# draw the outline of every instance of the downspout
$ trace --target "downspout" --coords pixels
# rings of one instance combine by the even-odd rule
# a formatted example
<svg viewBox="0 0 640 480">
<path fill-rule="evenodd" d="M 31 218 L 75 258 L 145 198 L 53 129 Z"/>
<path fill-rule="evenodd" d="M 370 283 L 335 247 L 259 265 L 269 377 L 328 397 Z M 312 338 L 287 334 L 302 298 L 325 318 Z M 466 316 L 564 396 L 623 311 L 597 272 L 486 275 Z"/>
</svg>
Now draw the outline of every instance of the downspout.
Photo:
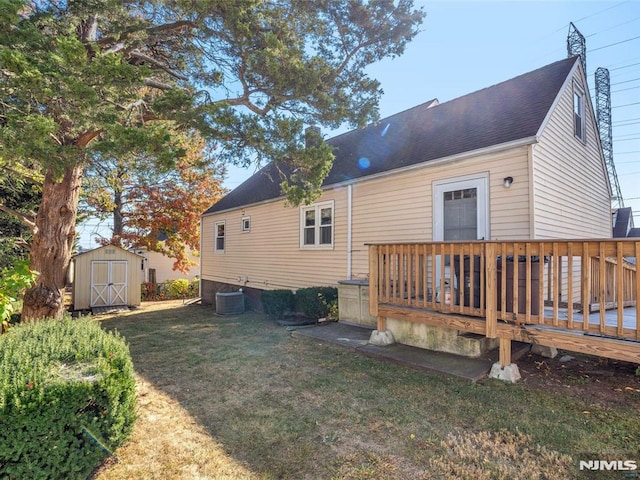
<svg viewBox="0 0 640 480">
<path fill-rule="evenodd" d="M 350 280 L 352 279 L 352 199 L 353 191 L 352 184 L 347 185 L 347 279 Z"/>
</svg>

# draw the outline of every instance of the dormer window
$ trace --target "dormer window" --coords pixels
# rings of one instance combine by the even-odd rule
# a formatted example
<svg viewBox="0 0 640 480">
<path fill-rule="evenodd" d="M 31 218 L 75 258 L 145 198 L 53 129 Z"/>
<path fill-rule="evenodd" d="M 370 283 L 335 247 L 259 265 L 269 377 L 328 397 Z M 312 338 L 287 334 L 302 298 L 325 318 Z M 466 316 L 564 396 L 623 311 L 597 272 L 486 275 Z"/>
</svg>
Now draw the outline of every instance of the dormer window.
<svg viewBox="0 0 640 480">
<path fill-rule="evenodd" d="M 584 92 L 576 85 L 574 85 L 573 106 L 574 128 L 574 135 L 584 143 L 586 139 L 585 130 L 585 109 Z"/>
</svg>

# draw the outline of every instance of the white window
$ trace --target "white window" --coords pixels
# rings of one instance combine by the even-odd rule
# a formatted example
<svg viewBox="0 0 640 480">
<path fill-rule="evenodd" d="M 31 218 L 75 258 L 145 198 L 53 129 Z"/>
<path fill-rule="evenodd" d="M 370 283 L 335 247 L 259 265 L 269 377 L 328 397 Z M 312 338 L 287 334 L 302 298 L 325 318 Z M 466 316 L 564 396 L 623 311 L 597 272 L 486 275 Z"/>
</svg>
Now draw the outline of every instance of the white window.
<svg viewBox="0 0 640 480">
<path fill-rule="evenodd" d="M 250 216 L 246 216 L 241 218 L 241 228 L 242 232 L 250 232 L 251 228 L 251 220 Z"/>
<path fill-rule="evenodd" d="M 334 202 L 332 201 L 309 206 L 301 207 L 301 212 L 300 221 L 301 225 L 300 238 L 300 244 L 301 248 L 333 248 L 333 236 Z"/>
<path fill-rule="evenodd" d="M 215 252 L 224 252 L 225 248 L 225 222 L 216 222 L 214 227 L 215 229 Z"/>
<path fill-rule="evenodd" d="M 586 140 L 585 131 L 585 111 L 584 92 L 576 85 L 574 85 L 573 105 L 574 119 L 574 134 L 576 137 L 584 142 Z"/>
</svg>

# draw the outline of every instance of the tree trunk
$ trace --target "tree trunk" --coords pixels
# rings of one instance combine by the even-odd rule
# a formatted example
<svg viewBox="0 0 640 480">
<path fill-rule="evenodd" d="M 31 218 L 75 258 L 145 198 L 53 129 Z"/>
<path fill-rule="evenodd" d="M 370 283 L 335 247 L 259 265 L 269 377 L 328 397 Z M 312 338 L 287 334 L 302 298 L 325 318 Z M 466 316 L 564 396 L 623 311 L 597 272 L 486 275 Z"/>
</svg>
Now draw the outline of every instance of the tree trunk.
<svg viewBox="0 0 640 480">
<path fill-rule="evenodd" d="M 76 233 L 75 228 L 80 187 L 82 175 L 82 166 L 65 168 L 63 177 L 58 181 L 51 170 L 46 173 L 42 193 L 42 200 L 37 215 L 33 239 L 30 251 L 31 269 L 40 272 L 35 285 L 26 291 L 23 302 L 22 321 L 34 321 L 45 318 L 60 318 L 64 312 L 64 289 Z"/>
<path fill-rule="evenodd" d="M 114 187 L 114 203 L 115 207 L 113 213 L 113 237 L 117 237 L 118 239 L 122 236 L 123 232 L 123 218 L 122 211 L 123 207 L 122 198 L 122 191 L 118 187 Z"/>
</svg>

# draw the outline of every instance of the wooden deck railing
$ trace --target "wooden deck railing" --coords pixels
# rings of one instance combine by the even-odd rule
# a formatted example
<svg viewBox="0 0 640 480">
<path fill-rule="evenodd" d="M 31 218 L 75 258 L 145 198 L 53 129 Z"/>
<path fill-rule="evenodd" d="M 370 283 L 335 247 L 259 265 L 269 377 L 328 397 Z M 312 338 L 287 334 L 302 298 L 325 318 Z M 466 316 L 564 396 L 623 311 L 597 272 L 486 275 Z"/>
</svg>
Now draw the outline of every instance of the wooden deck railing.
<svg viewBox="0 0 640 480">
<path fill-rule="evenodd" d="M 635 306 L 640 294 L 640 285 L 637 281 L 635 261 L 640 257 L 640 240 L 579 240 L 492 242 L 488 241 L 397 244 L 377 244 L 369 246 L 370 266 L 369 273 L 371 314 L 379 317 L 379 306 L 399 307 L 452 315 L 482 318 L 485 322 L 483 334 L 494 339 L 504 324 L 519 326 L 531 325 L 554 327 L 559 330 L 576 331 L 621 339 L 640 340 L 640 309 L 630 313 L 622 307 Z M 457 319 L 452 328 L 459 328 L 461 320 Z M 447 323 L 440 314 L 439 323 Z"/>
<path fill-rule="evenodd" d="M 604 287 L 605 295 L 604 299 L 605 307 L 611 309 L 617 307 L 616 294 L 616 287 L 619 283 L 617 274 L 619 264 L 616 258 L 605 258 L 605 280 Z M 637 299 L 635 289 L 636 283 L 636 265 L 628 261 L 623 259 L 622 264 L 622 286 L 624 302 L 624 306 L 635 306 Z M 600 268 L 602 263 L 600 257 L 594 257 L 592 260 L 592 292 L 590 306 L 590 311 L 597 311 L 601 309 L 601 287 Z"/>
</svg>

